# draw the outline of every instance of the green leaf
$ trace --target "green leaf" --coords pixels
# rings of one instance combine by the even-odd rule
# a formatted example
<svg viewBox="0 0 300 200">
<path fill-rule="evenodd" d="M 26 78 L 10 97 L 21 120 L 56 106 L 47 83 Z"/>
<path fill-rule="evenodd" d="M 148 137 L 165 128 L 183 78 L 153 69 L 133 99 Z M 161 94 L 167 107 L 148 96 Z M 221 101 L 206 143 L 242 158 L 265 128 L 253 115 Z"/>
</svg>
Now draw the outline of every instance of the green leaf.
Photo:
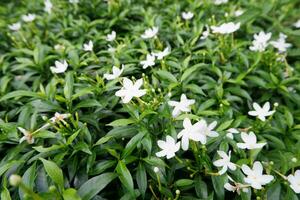
<svg viewBox="0 0 300 200">
<path fill-rule="evenodd" d="M 64 182 L 63 173 L 61 169 L 52 161 L 49 161 L 42 158 L 40 158 L 44 166 L 45 170 L 50 178 L 58 185 L 61 190 L 63 190 L 64 186 Z"/>
<path fill-rule="evenodd" d="M 9 190 L 5 187 L 3 187 L 1 194 L 1 198 L 0 199 L 5 200 L 12 200 L 10 194 Z"/>
<path fill-rule="evenodd" d="M 119 176 L 119 178 L 121 182 L 128 191 L 134 196 L 134 186 L 132 177 L 130 172 L 127 168 L 125 164 L 122 160 L 120 160 L 117 165 L 116 170 Z"/>
<path fill-rule="evenodd" d="M 294 122 L 293 116 L 290 111 L 286 108 L 284 113 L 288 127 L 291 128 L 293 126 Z"/>
<path fill-rule="evenodd" d="M 117 127 L 121 126 L 125 126 L 129 124 L 131 124 L 135 122 L 135 120 L 131 119 L 120 119 L 116 120 L 106 125 L 109 126 Z"/>
<path fill-rule="evenodd" d="M 73 90 L 74 80 L 73 76 L 73 72 L 69 71 L 66 76 L 65 80 L 64 95 L 66 99 L 70 101 L 72 98 Z"/>
<path fill-rule="evenodd" d="M 78 195 L 76 190 L 72 188 L 69 188 L 63 192 L 63 199 L 66 200 L 81 200 L 80 196 Z"/>
<path fill-rule="evenodd" d="M 1 101 L 7 100 L 12 98 L 21 97 L 29 97 L 42 98 L 42 95 L 39 94 L 34 92 L 23 90 L 16 90 L 18 91 L 14 91 L 7 94 L 3 96 L 0 100 Z"/>
<path fill-rule="evenodd" d="M 226 129 L 231 125 L 234 120 L 228 120 L 230 121 L 226 121 L 221 124 L 217 129 L 217 131 L 222 131 Z"/>
<path fill-rule="evenodd" d="M 140 162 L 137 169 L 136 178 L 136 182 L 137 180 L 138 187 L 143 197 L 144 197 L 147 189 L 147 176 L 145 168 L 143 164 L 141 163 Z"/>
<path fill-rule="evenodd" d="M 96 176 L 88 180 L 78 189 L 78 193 L 82 200 L 89 200 L 91 199 L 100 192 L 113 180 L 118 176 L 114 173 L 105 173 L 98 176 Z"/>
<path fill-rule="evenodd" d="M 177 83 L 177 80 L 174 75 L 167 71 L 161 70 L 160 70 L 156 71 L 156 72 L 160 78 L 165 79 L 163 80 L 168 80 L 170 82 Z"/>
<path fill-rule="evenodd" d="M 195 182 L 194 181 L 190 179 L 180 179 L 176 181 L 175 184 L 175 185 L 179 187 L 183 187 L 191 185 Z"/>
<path fill-rule="evenodd" d="M 131 139 L 127 144 L 124 150 L 123 149 L 122 158 L 126 158 L 127 156 L 131 154 L 131 153 L 136 147 L 139 142 L 141 142 L 141 141 L 145 134 L 146 133 L 142 132 L 136 135 L 132 138 Z"/>
<path fill-rule="evenodd" d="M 224 199 L 225 195 L 224 186 L 226 182 L 227 184 L 227 178 L 226 174 L 221 175 L 223 176 L 213 176 L 211 177 L 212 179 L 213 186 L 216 194 L 219 200 L 220 199 Z"/>
</svg>

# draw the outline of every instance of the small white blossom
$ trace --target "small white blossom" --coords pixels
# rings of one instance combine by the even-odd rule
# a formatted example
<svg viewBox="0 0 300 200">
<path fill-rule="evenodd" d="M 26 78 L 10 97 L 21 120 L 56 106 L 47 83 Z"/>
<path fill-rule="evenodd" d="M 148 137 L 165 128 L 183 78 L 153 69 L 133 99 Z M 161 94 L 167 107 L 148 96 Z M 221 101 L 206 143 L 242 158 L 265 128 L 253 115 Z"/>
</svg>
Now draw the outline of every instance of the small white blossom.
<svg viewBox="0 0 300 200">
<path fill-rule="evenodd" d="M 221 158 L 221 159 L 214 161 L 213 164 L 214 165 L 217 167 L 222 167 L 222 168 L 218 173 L 221 175 L 225 173 L 228 169 L 228 168 L 234 171 L 235 169 L 236 171 L 236 165 L 234 163 L 230 162 L 231 156 L 231 151 L 228 152 L 228 156 L 226 153 L 227 152 L 221 151 L 217 151 L 217 152 Z"/>
<path fill-rule="evenodd" d="M 193 18 L 194 16 L 195 15 L 191 12 L 189 11 L 187 12 L 182 12 L 181 15 L 184 20 L 189 20 Z"/>
<path fill-rule="evenodd" d="M 244 143 L 237 143 L 238 148 L 243 149 L 257 149 L 261 148 L 265 145 L 267 144 L 265 143 L 257 143 L 257 139 L 255 134 L 253 132 L 249 132 L 249 134 L 248 134 L 244 132 L 242 132 L 241 135 L 241 137 Z"/>
<path fill-rule="evenodd" d="M 148 39 L 152 38 L 156 36 L 158 32 L 158 27 L 153 27 L 151 28 L 150 28 L 146 30 L 145 30 L 144 34 L 143 34 L 140 36 L 144 39 Z"/>
<path fill-rule="evenodd" d="M 227 130 L 226 138 L 227 137 L 231 139 L 233 139 L 233 134 L 236 134 L 240 132 L 238 130 L 234 128 L 231 128 Z"/>
<path fill-rule="evenodd" d="M 248 48 L 252 51 L 256 51 L 261 52 L 265 51 L 266 47 L 268 46 L 268 42 L 270 39 L 272 35 L 272 33 L 265 33 L 264 31 L 260 31 L 262 32 L 259 32 L 259 34 L 256 34 L 252 37 L 254 37 L 254 40 L 252 42 L 252 46 L 251 46 Z"/>
<path fill-rule="evenodd" d="M 299 28 L 300 28 L 300 19 L 292 25 L 294 25 L 294 27 Z"/>
<path fill-rule="evenodd" d="M 65 46 L 60 44 L 56 44 L 54 47 L 54 48 L 56 51 L 60 51 L 65 50 Z"/>
<path fill-rule="evenodd" d="M 292 46 L 291 44 L 286 42 L 286 40 L 287 36 L 285 34 L 281 33 L 280 34 L 279 39 L 275 41 L 271 41 L 270 44 L 273 46 L 277 49 L 278 49 L 279 53 L 282 53 L 288 51 L 286 50 Z"/>
<path fill-rule="evenodd" d="M 194 104 L 195 102 L 195 100 L 193 99 L 187 99 L 186 95 L 184 94 L 182 94 L 180 98 L 180 102 L 174 101 L 168 101 L 168 103 L 169 105 L 174 107 L 173 111 L 172 112 L 172 116 L 175 117 L 176 117 L 182 113 L 180 112 L 190 112 L 191 110 L 190 106 Z"/>
<path fill-rule="evenodd" d="M 257 161 L 255 161 L 252 169 L 246 165 L 244 163 L 242 166 L 242 170 L 245 175 L 248 175 L 244 179 L 245 182 L 251 185 L 252 188 L 257 189 L 261 189 L 263 185 L 265 185 L 271 182 L 274 178 L 272 175 L 264 175 L 263 172 L 263 167 L 261 163 Z"/>
<path fill-rule="evenodd" d="M 248 114 L 252 116 L 257 116 L 261 121 L 265 121 L 267 116 L 268 116 L 272 115 L 275 111 L 276 110 L 270 111 L 269 112 L 270 108 L 270 104 L 271 103 L 267 102 L 262 106 L 264 107 L 260 107 L 259 104 L 258 104 L 254 102 L 253 104 L 253 108 L 256 110 L 252 111 L 249 111 Z"/>
<path fill-rule="evenodd" d="M 112 74 L 104 74 L 104 78 L 108 80 L 113 80 L 117 78 L 123 73 L 124 69 L 124 65 L 122 65 L 121 69 L 120 69 L 115 66 L 113 66 L 112 70 Z"/>
<path fill-rule="evenodd" d="M 236 10 L 234 13 L 235 16 L 237 17 L 241 16 L 244 12 L 244 10 Z"/>
<path fill-rule="evenodd" d="M 10 25 L 8 25 L 8 28 L 13 31 L 18 31 L 21 27 L 21 23 L 19 22 L 15 23 L 14 23 Z"/>
<path fill-rule="evenodd" d="M 228 34 L 232 33 L 236 31 L 240 28 L 240 23 L 236 23 L 236 24 L 232 22 L 228 22 L 230 23 L 225 23 L 219 26 L 211 26 L 212 32 L 215 33 L 224 34 Z"/>
<path fill-rule="evenodd" d="M 63 120 L 71 116 L 70 114 L 63 114 L 56 112 L 52 118 L 50 118 L 50 120 L 52 123 L 56 123 L 60 121 L 64 122 L 65 124 L 67 123 Z"/>
<path fill-rule="evenodd" d="M 160 140 L 157 141 L 158 146 L 162 149 L 161 151 L 156 153 L 157 158 L 158 157 L 162 157 L 166 156 L 167 159 L 169 159 L 175 156 L 175 154 L 180 148 L 180 142 L 175 143 L 177 142 L 172 137 L 168 135 L 167 137 L 166 135 L 166 141 Z"/>
<path fill-rule="evenodd" d="M 106 40 L 110 42 L 115 40 L 116 36 L 116 32 L 114 31 L 113 31 L 109 34 L 107 34 L 106 39 Z"/>
<path fill-rule="evenodd" d="M 164 50 L 156 53 L 152 53 L 152 55 L 156 56 L 158 60 L 161 60 L 165 57 L 170 54 L 170 50 L 169 47 L 166 47 Z"/>
<path fill-rule="evenodd" d="M 52 10 L 53 5 L 50 0 L 44 0 L 44 6 L 45 4 L 44 11 L 50 14 Z"/>
<path fill-rule="evenodd" d="M 33 137 L 31 132 L 24 129 L 25 128 L 19 127 L 17 128 L 22 132 L 24 136 L 19 140 L 19 143 L 21 143 L 26 140 L 28 144 L 33 144 L 34 142 L 34 137 Z"/>
<path fill-rule="evenodd" d="M 115 93 L 115 95 L 122 98 L 122 102 L 124 103 L 128 103 L 134 97 L 140 97 L 146 94 L 146 90 L 144 89 L 141 90 L 140 87 L 141 87 L 143 83 L 143 79 L 139 79 L 134 83 L 129 79 L 125 77 L 123 80 L 123 86 L 120 90 Z"/>
<path fill-rule="evenodd" d="M 55 67 L 53 66 L 50 67 L 51 72 L 54 73 L 63 73 L 67 70 L 68 66 L 68 62 L 67 64 L 66 60 L 63 60 L 63 62 L 55 61 Z"/>
<path fill-rule="evenodd" d="M 79 0 L 69 0 L 69 3 L 75 4 L 79 3 Z"/>
<path fill-rule="evenodd" d="M 146 58 L 147 59 L 140 62 L 140 63 L 143 67 L 143 69 L 145 69 L 149 67 L 150 66 L 154 66 L 155 64 L 155 56 L 152 54 L 147 54 Z"/>
<path fill-rule="evenodd" d="M 93 51 L 93 43 L 90 39 L 89 42 L 84 44 L 83 45 L 83 50 L 86 51 Z"/>
<path fill-rule="evenodd" d="M 30 13 L 26 15 L 24 15 L 22 16 L 22 20 L 25 22 L 31 22 L 35 20 L 36 16 L 35 14 L 30 14 Z"/>
<path fill-rule="evenodd" d="M 288 175 L 287 180 L 289 181 L 290 185 L 290 186 L 294 191 L 296 193 L 300 193 L 300 170 L 296 170 L 295 174 L 293 176 L 292 174 Z"/>
<path fill-rule="evenodd" d="M 234 185 L 233 185 L 229 183 L 228 182 L 224 184 L 224 188 L 229 191 L 233 192 L 237 192 L 240 196 L 241 191 L 246 192 L 250 191 L 248 189 L 249 186 L 245 185 L 241 183 L 235 182 L 229 175 L 228 178 L 231 182 L 233 182 Z"/>
<path fill-rule="evenodd" d="M 114 53 L 116 50 L 116 48 L 115 48 L 110 45 L 108 45 L 108 47 L 107 51 L 111 53 Z"/>
<path fill-rule="evenodd" d="M 202 32 L 202 34 L 200 38 L 202 40 L 206 39 L 209 35 L 210 33 L 209 25 L 208 27 L 206 24 L 205 28 L 206 26 L 206 30 Z"/>
<path fill-rule="evenodd" d="M 228 0 L 214 0 L 214 4 L 217 5 L 219 5 L 224 4 L 228 2 Z"/>
</svg>

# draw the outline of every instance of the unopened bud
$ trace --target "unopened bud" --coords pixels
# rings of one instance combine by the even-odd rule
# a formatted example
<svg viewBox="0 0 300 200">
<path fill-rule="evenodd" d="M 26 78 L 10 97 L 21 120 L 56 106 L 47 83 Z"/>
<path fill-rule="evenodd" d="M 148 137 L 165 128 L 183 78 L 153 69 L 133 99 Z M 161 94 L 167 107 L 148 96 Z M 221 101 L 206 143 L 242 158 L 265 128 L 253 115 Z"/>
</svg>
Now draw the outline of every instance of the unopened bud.
<svg viewBox="0 0 300 200">
<path fill-rule="evenodd" d="M 180 194 L 180 190 L 176 190 L 176 195 L 179 195 Z"/>
<path fill-rule="evenodd" d="M 295 158 L 290 159 L 292 160 L 292 162 L 296 163 L 298 161 L 297 158 L 293 157 Z"/>
<path fill-rule="evenodd" d="M 21 183 L 22 179 L 19 175 L 13 174 L 9 177 L 9 181 L 10 185 L 15 186 L 15 187 L 19 185 Z"/>
<path fill-rule="evenodd" d="M 158 167 L 154 167 L 154 172 L 157 173 L 159 172 L 159 168 Z"/>
</svg>

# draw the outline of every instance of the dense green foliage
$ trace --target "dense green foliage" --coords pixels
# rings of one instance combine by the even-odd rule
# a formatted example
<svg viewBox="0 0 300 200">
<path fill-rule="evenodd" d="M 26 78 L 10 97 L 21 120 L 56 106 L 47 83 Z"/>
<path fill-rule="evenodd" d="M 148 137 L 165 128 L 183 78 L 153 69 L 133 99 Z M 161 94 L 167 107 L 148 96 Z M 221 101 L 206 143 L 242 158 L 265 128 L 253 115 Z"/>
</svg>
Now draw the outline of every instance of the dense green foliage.
<svg viewBox="0 0 300 200">
<path fill-rule="evenodd" d="M 44 12 L 44 0 L 0 1 L 0 165 L 1 199 L 63 200 L 138 199 L 264 199 L 277 200 L 281 199 L 298 200 L 300 196 L 291 187 L 285 176 L 293 174 L 300 166 L 300 30 L 292 26 L 300 17 L 300 2 L 296 0 L 231 0 L 226 4 L 215 5 L 212 0 L 193 1 L 189 0 L 80 0 L 78 4 L 64 0 L 51 0 L 53 6 L 51 12 Z M 156 153 L 161 150 L 156 141 L 166 139 L 167 135 L 177 138 L 177 134 L 183 129 L 184 118 L 190 118 L 193 124 L 203 119 L 210 123 L 216 120 L 219 137 L 209 137 L 206 144 L 190 140 L 188 151 L 179 150 L 173 158 L 157 157 Z M 227 175 L 237 182 L 244 183 L 245 175 L 241 169 L 243 164 L 251 167 L 256 160 L 263 164 L 265 174 L 270 174 L 275 178 L 261 190 L 249 188 L 248 192 L 234 193 L 224 189 L 224 183 L 231 182 Z M 262 52 L 249 50 L 254 35 L 262 31 L 271 32 L 273 42 L 283 33 L 287 36 L 286 41 L 292 45 L 285 53 L 279 53 L 271 44 Z M 124 104 L 115 94 L 124 84 L 122 76 L 134 81 L 143 79 L 142 87 L 147 93 Z M 218 26 L 226 22 L 240 22 L 240 28 L 232 34 L 215 34 L 211 32 L 206 39 L 200 39 L 207 26 Z M 216 150 L 232 151 L 231 160 L 238 168 L 233 171 L 229 170 L 223 175 L 218 174 L 219 168 L 212 163 L 220 158 Z M 240 132 L 254 131 L 258 141 L 267 143 L 261 148 L 248 150 L 238 148 L 236 144 L 242 142 Z M 176 117 L 172 116 L 173 107 L 168 104 L 170 100 L 179 101 L 182 94 L 195 101 L 190 112 L 183 112 Z M 254 101 L 261 105 L 269 101 L 274 114 L 263 121 L 247 113 L 252 110 Z M 144 70 L 140 63 L 151 52 L 163 51 L 168 46 L 171 53 Z M 113 80 L 104 79 L 104 73 L 111 73 L 113 65 L 119 67 L 126 66 L 121 76 Z M 52 73 L 51 66 L 65 59 L 69 67 L 62 73 Z M 156 37 L 145 39 L 141 37 L 145 30 L 155 26 L 159 28 Z M 22 183 L 15 183 L 17 187 L 9 185 L 9 178 L 12 173 L 22 176 Z M 22 15 L 33 13 L 37 16 L 32 22 L 22 22 Z M 194 12 L 193 18 L 187 21 L 182 18 L 182 11 Z M 93 42 L 93 51 L 84 51 L 82 46 L 90 40 Z M 21 28 L 16 31 L 10 30 L 9 25 L 21 21 Z M 240 131 L 231 138 L 227 134 L 230 127 Z M 107 37 L 112 31 L 116 31 L 116 40 L 107 41 Z M 54 116 L 56 112 L 67 114 L 63 119 Z M 235 16 L 236 10 L 243 10 L 243 15 Z"/>
</svg>

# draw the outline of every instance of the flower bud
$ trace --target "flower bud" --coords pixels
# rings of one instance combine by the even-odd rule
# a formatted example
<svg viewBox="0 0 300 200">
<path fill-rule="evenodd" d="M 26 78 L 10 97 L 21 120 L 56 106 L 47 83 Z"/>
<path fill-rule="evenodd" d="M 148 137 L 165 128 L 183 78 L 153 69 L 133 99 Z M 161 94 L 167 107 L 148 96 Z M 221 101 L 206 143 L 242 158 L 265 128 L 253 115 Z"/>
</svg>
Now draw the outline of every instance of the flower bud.
<svg viewBox="0 0 300 200">
<path fill-rule="evenodd" d="M 180 194 L 180 190 L 176 190 L 176 195 L 179 195 Z"/>
<path fill-rule="evenodd" d="M 297 158 L 294 157 L 290 160 L 292 160 L 292 162 L 296 163 L 298 161 Z"/>
<path fill-rule="evenodd" d="M 9 181 L 10 185 L 15 186 L 15 187 L 19 185 L 21 183 L 22 179 L 19 175 L 13 174 L 9 177 Z"/>
<path fill-rule="evenodd" d="M 154 167 L 154 172 L 157 173 L 159 172 L 159 168 L 158 167 Z"/>
</svg>

